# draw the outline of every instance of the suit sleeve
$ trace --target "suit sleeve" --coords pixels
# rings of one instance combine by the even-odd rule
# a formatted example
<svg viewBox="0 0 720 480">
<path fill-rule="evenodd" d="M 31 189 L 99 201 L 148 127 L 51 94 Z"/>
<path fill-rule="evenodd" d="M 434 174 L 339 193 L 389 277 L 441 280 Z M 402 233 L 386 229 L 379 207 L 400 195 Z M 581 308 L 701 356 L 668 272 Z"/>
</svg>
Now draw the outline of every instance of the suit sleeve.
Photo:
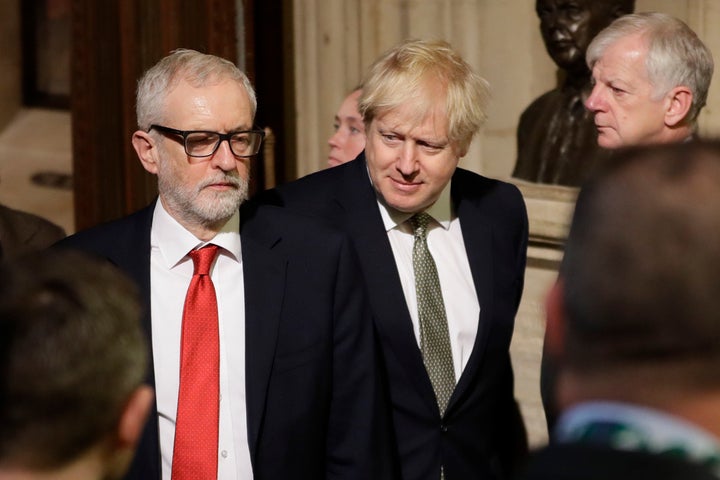
<svg viewBox="0 0 720 480">
<path fill-rule="evenodd" d="M 392 454 L 388 404 L 381 388 L 378 358 L 376 350 L 371 314 L 357 259 L 347 239 L 344 240 L 338 264 L 333 311 L 334 325 L 333 365 L 332 369 L 333 385 L 327 440 L 327 479 L 378 479 L 393 478 L 394 460 Z"/>
</svg>

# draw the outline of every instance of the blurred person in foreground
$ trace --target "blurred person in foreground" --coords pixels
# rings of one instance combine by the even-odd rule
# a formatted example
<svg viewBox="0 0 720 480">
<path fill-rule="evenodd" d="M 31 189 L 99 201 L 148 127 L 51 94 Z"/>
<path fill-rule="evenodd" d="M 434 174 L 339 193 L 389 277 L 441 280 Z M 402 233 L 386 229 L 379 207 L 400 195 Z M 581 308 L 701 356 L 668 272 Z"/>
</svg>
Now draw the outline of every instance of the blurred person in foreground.
<svg viewBox="0 0 720 480">
<path fill-rule="evenodd" d="M 366 140 L 365 127 L 362 117 L 358 110 L 358 100 L 362 92 L 362 87 L 358 87 L 351 92 L 342 102 L 334 118 L 334 134 L 329 138 L 328 143 L 330 148 L 328 160 L 328 166 L 333 167 L 355 159 L 364 149 Z"/>
<path fill-rule="evenodd" d="M 147 207 L 127 217 L 74 234 L 60 245 L 94 252 L 128 272 L 138 285 L 148 314 L 142 321 L 151 344 L 154 369 L 147 380 L 156 390 L 157 399 L 128 478 L 147 479 L 355 479 L 384 478 L 384 461 L 391 454 L 381 447 L 386 427 L 378 415 L 382 408 L 371 319 L 355 256 L 345 235 L 309 219 L 277 207 L 262 207 L 246 202 L 251 160 L 259 151 L 264 132 L 253 127 L 257 104 L 254 91 L 246 75 L 229 60 L 180 48 L 162 59 L 145 73 L 138 83 L 137 114 L 138 129 L 131 139 L 142 166 L 158 180 L 159 198 Z"/>
<path fill-rule="evenodd" d="M 711 479 L 720 477 L 720 252 L 720 143 L 692 143 L 638 147 L 617 152 L 610 164 L 580 191 L 558 279 L 547 299 L 547 352 L 558 368 L 555 394 L 561 414 L 549 446 L 534 455 L 525 478 L 529 480 L 616 479 Z"/>
<path fill-rule="evenodd" d="M 148 364 L 147 349 L 140 325 L 140 307 L 135 286 L 114 267 L 80 253 L 49 250 L 8 260 L 0 266 L 0 421 L 0 478 L 7 480 L 17 479 L 94 480 L 120 478 L 128 467 L 146 420 L 153 398 L 152 389 L 143 384 Z"/>
<path fill-rule="evenodd" d="M 526 452 L 525 429 L 514 397 L 509 348 L 523 286 L 527 237 L 527 216 L 522 196 L 515 186 L 458 168 L 459 161 L 468 151 L 472 138 L 484 122 L 490 87 L 446 41 L 406 41 L 388 50 L 374 62 L 364 80 L 359 106 L 365 122 L 367 138 L 365 152 L 349 163 L 310 175 L 265 194 L 267 200 L 308 215 L 317 216 L 348 233 L 361 260 L 359 272 L 366 285 L 383 356 L 393 411 L 394 437 L 404 480 L 462 480 L 471 478 L 508 479 L 516 463 Z"/>
</svg>

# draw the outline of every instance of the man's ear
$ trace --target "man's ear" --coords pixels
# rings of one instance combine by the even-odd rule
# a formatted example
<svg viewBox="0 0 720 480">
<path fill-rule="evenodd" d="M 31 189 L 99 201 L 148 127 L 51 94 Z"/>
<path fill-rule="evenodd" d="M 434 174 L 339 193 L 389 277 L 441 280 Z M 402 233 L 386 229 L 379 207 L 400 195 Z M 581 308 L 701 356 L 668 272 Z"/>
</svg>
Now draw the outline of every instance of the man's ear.
<svg viewBox="0 0 720 480">
<path fill-rule="evenodd" d="M 548 353 L 553 359 L 558 359 L 563 357 L 565 349 L 566 325 L 566 316 L 564 302 L 564 280 L 559 277 L 548 293 L 545 300 L 546 325 L 544 352 Z"/>
<path fill-rule="evenodd" d="M 455 142 L 451 147 L 454 153 L 458 158 L 459 159 L 461 159 L 465 157 L 469 149 L 470 145 L 469 143 L 467 144 L 461 145 L 460 142 Z"/>
<path fill-rule="evenodd" d="M 677 86 L 670 91 L 666 97 L 668 104 L 666 108 L 665 119 L 665 124 L 669 127 L 674 127 L 680 125 L 685 120 L 692 105 L 693 95 L 690 89 L 684 86 Z"/>
<path fill-rule="evenodd" d="M 130 449 L 134 449 L 139 440 L 150 411 L 154 397 L 154 392 L 152 387 L 143 384 L 133 392 L 123 410 L 117 428 L 117 440 L 119 448 Z"/>
<path fill-rule="evenodd" d="M 141 385 L 131 395 L 123 409 L 113 435 L 108 437 L 106 453 L 103 464 L 103 477 L 109 480 L 123 478 L 131 463 L 148 417 L 154 398 L 153 389 L 147 385 Z"/>
<path fill-rule="evenodd" d="M 153 174 L 157 174 L 158 170 L 157 163 L 157 147 L 154 140 L 149 133 L 141 130 L 138 130 L 133 133 L 132 142 L 134 148 L 145 170 Z"/>
</svg>

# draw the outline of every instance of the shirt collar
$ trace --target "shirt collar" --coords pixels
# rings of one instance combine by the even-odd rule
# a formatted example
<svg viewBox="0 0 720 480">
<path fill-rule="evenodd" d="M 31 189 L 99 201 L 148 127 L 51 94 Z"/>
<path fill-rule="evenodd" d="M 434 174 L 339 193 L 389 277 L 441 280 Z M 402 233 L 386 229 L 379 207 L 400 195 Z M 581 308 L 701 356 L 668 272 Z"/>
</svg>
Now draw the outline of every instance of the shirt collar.
<svg viewBox="0 0 720 480">
<path fill-rule="evenodd" d="M 190 250 L 201 247 L 206 244 L 211 243 L 219 246 L 237 262 L 241 262 L 241 246 L 239 230 L 240 218 L 239 211 L 236 211 L 212 240 L 208 242 L 203 242 L 186 229 L 164 209 L 162 202 L 158 199 L 154 210 L 151 234 L 151 245 L 159 248 L 162 257 L 168 269 L 173 268 L 183 260 Z"/>
</svg>

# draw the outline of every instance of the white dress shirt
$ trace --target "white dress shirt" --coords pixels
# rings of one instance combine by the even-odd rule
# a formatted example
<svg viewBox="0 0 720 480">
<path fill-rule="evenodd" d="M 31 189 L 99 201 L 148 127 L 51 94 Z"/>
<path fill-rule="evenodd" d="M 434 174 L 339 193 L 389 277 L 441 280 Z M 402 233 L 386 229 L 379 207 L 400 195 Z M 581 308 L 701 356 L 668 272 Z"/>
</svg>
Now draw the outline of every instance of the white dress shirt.
<svg viewBox="0 0 720 480">
<path fill-rule="evenodd" d="M 178 397 L 182 315 L 186 293 L 193 273 L 193 262 L 187 254 L 190 250 L 206 245 L 170 216 L 158 200 L 154 213 L 151 231 L 151 305 L 152 340 L 156 395 L 159 418 L 160 445 L 162 460 L 162 479 L 170 480 Z M 217 293 L 220 347 L 220 392 L 218 467 L 218 480 L 253 479 L 247 436 L 245 385 L 245 332 L 244 285 L 239 228 L 239 213 L 236 213 L 210 243 L 221 247 L 210 275 Z"/>
<path fill-rule="evenodd" d="M 478 328 L 480 308 L 465 247 L 459 218 L 453 213 L 450 195 L 450 182 L 438 199 L 426 212 L 435 220 L 429 224 L 427 236 L 428 248 L 436 264 L 447 317 L 453 363 L 456 381 L 459 379 L 472 352 Z M 396 211 L 385 204 L 378 195 L 378 203 L 395 259 L 405 297 L 413 324 L 414 332 L 420 346 L 420 337 L 419 321 L 412 256 L 414 240 L 412 227 L 407 220 L 413 215 Z"/>
</svg>

